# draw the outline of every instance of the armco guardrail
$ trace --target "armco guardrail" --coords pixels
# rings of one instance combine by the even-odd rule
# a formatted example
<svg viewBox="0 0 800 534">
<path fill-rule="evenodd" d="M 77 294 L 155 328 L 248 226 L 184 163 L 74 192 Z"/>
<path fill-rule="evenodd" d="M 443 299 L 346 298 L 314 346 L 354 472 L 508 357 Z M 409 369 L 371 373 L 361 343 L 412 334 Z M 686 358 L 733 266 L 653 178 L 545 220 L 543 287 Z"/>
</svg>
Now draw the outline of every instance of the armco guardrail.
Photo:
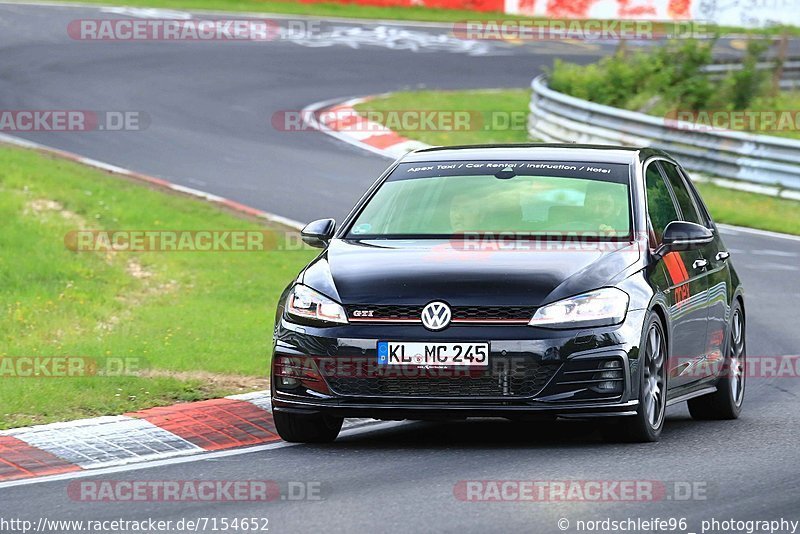
<svg viewBox="0 0 800 534">
<path fill-rule="evenodd" d="M 786 90 L 794 90 L 800 87 L 800 58 L 791 57 L 785 60 L 781 68 L 782 74 L 779 84 L 781 89 Z M 741 71 L 744 67 L 741 61 L 732 62 L 728 61 L 721 61 L 707 66 L 702 70 L 710 75 L 711 79 L 719 80 L 732 71 Z M 768 71 L 776 68 L 776 60 L 765 60 L 756 64 L 757 70 Z"/>
<path fill-rule="evenodd" d="M 533 79 L 528 128 L 531 137 L 550 142 L 649 146 L 665 150 L 677 157 L 687 169 L 718 177 L 800 191 L 800 141 L 733 131 L 699 131 L 695 125 L 601 105 L 556 92 L 547 87 L 546 75 Z"/>
</svg>

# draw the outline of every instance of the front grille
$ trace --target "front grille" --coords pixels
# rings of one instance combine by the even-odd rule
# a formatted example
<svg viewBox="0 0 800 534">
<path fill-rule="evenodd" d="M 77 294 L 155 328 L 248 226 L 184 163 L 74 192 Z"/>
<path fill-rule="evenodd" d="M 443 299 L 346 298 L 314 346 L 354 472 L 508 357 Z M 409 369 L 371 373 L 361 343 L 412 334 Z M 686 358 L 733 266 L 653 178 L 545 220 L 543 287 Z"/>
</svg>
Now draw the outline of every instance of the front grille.
<svg viewBox="0 0 800 534">
<path fill-rule="evenodd" d="M 386 305 L 377 306 L 363 305 L 353 305 L 347 307 L 348 316 L 352 318 L 357 317 L 356 312 L 360 312 L 361 316 L 376 319 L 408 319 L 412 318 L 416 319 L 420 318 L 423 306 Z"/>
<path fill-rule="evenodd" d="M 484 321 L 489 322 L 504 321 L 529 322 L 537 308 L 522 306 L 455 306 L 451 308 L 453 321 Z M 373 320 L 377 321 L 398 320 L 419 320 L 424 306 L 398 305 L 349 305 L 347 309 L 348 316 L 352 319 L 364 321 Z"/>
<path fill-rule="evenodd" d="M 428 369 L 411 366 L 377 366 L 372 359 L 364 359 L 344 369 L 339 364 L 337 372 L 323 373 L 332 392 L 342 396 L 375 397 L 460 398 L 471 397 L 533 397 L 543 389 L 560 367 L 560 363 L 548 364 L 538 363 L 530 358 L 508 356 L 492 358 L 489 367 L 483 369 L 453 368 L 438 368 Z M 333 359 L 324 359 L 322 369 L 334 369 L 337 365 Z"/>
<path fill-rule="evenodd" d="M 536 308 L 516 306 L 507 307 L 499 306 L 471 306 L 467 307 L 456 307 L 452 309 L 453 319 L 468 319 L 491 320 L 505 320 L 522 319 L 528 321 L 533 317 Z"/>
</svg>

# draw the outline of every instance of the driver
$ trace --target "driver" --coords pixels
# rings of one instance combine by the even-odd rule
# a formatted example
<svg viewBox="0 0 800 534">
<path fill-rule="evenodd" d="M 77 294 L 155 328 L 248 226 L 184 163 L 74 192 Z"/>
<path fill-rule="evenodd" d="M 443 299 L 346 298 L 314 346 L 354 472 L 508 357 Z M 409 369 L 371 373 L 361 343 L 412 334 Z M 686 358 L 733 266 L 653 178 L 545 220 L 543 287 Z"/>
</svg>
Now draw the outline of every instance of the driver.
<svg viewBox="0 0 800 534">
<path fill-rule="evenodd" d="M 622 211 L 622 207 L 619 203 L 617 197 L 609 191 L 607 187 L 600 187 L 590 184 L 587 189 L 584 204 L 589 225 L 592 229 L 612 235 L 618 233 L 614 226 L 619 222 Z"/>
<path fill-rule="evenodd" d="M 482 225 L 484 217 L 480 204 L 480 200 L 473 195 L 468 193 L 459 193 L 452 198 L 450 205 L 450 223 L 453 233 L 475 232 L 483 230 Z"/>
</svg>

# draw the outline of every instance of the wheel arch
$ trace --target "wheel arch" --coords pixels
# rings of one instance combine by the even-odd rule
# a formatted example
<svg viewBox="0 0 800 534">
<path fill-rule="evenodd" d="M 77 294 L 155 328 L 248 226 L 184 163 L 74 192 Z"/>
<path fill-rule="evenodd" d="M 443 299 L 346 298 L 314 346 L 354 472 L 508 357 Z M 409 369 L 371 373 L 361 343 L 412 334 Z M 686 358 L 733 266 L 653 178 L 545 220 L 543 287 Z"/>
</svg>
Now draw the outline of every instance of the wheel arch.
<svg viewBox="0 0 800 534">
<path fill-rule="evenodd" d="M 641 357 L 644 353 L 644 347 L 646 332 L 649 322 L 650 313 L 656 315 L 662 327 L 667 354 L 668 362 L 670 351 L 670 324 L 668 320 L 668 315 L 664 303 L 655 300 L 648 308 L 648 315 L 645 315 L 648 319 L 643 322 L 641 336 L 642 343 L 640 344 L 639 351 L 636 361 L 635 375 L 638 377 L 643 371 L 643 367 L 641 364 Z M 632 380 L 631 389 L 631 393 L 632 397 L 638 397 L 641 379 Z M 632 371 L 631 375 L 633 378 L 634 374 Z"/>
<path fill-rule="evenodd" d="M 733 310 L 736 304 L 738 303 L 742 318 L 743 326 L 742 335 L 746 342 L 747 315 L 745 307 L 744 296 L 740 290 L 737 290 L 731 302 L 730 314 L 729 315 L 726 326 L 725 350 L 728 350 L 727 344 L 729 341 L 733 324 Z"/>
<path fill-rule="evenodd" d="M 743 316 L 746 320 L 747 315 L 746 312 L 745 301 L 743 293 L 741 290 L 737 290 L 734 295 L 732 303 L 736 303 L 738 301 Z"/>
<path fill-rule="evenodd" d="M 650 311 L 658 316 L 663 328 L 666 346 L 668 356 L 670 352 L 671 341 L 670 337 L 671 333 L 671 327 L 669 319 L 668 320 L 669 315 L 663 303 L 659 302 L 656 302 L 651 306 Z"/>
</svg>

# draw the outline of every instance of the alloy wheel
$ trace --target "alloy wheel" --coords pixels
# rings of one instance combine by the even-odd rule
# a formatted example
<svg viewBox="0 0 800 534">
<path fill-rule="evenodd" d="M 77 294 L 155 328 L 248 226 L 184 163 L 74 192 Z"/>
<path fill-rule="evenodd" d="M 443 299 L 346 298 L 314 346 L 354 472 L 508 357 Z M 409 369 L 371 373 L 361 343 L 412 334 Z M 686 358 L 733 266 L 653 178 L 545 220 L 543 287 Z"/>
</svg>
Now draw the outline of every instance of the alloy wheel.
<svg viewBox="0 0 800 534">
<path fill-rule="evenodd" d="M 745 383 L 745 347 L 743 331 L 744 331 L 741 313 L 737 308 L 734 314 L 731 330 L 731 337 L 729 347 L 729 367 L 732 399 L 736 406 L 741 406 L 743 400 Z"/>
<path fill-rule="evenodd" d="M 665 355 L 666 349 L 663 334 L 659 325 L 654 322 L 648 331 L 645 356 L 644 381 L 644 404 L 646 419 L 651 428 L 656 429 L 660 427 L 665 413 Z"/>
</svg>

